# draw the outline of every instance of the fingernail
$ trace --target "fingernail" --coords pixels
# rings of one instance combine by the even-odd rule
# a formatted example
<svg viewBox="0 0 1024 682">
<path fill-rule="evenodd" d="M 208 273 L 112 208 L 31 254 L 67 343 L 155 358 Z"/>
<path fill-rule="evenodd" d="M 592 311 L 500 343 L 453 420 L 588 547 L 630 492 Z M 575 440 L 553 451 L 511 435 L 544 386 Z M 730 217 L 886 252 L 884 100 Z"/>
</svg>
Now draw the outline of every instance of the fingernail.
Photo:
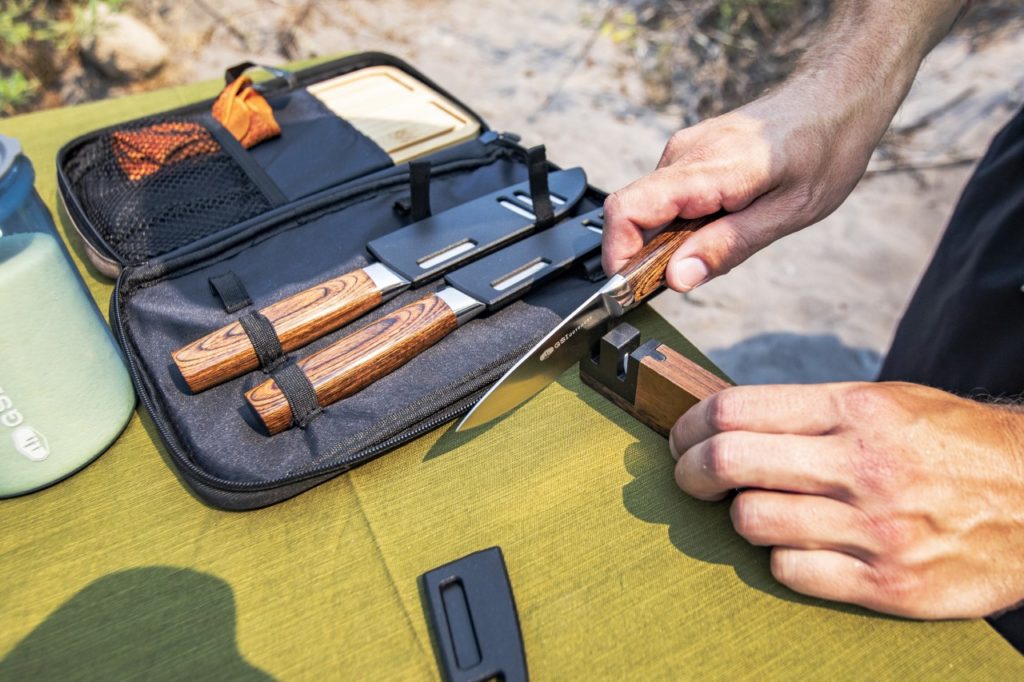
<svg viewBox="0 0 1024 682">
<path fill-rule="evenodd" d="M 704 262 L 700 259 L 695 257 L 689 257 L 672 264 L 672 273 L 675 284 L 684 292 L 689 291 L 703 283 L 708 277 L 709 273 L 708 269 Z"/>
<path fill-rule="evenodd" d="M 676 446 L 674 442 L 674 430 L 671 430 L 669 437 L 669 446 L 670 452 L 674 460 L 679 461 L 680 454 L 677 450 Z"/>
</svg>

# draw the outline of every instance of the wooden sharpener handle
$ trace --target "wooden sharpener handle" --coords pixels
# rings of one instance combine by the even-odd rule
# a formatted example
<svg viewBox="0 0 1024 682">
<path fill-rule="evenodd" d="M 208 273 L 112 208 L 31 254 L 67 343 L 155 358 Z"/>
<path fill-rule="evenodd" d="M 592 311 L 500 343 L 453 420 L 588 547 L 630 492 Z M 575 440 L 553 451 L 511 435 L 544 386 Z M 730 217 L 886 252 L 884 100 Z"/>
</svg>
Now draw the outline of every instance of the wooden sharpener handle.
<svg viewBox="0 0 1024 682">
<path fill-rule="evenodd" d="M 609 399 L 622 409 L 666 438 L 678 418 L 694 405 L 733 384 L 721 378 L 665 345 L 657 342 L 650 342 L 654 352 L 646 352 L 631 370 L 627 363 L 627 372 L 635 374 L 635 394 L 625 397 L 610 383 L 620 381 L 619 377 L 611 378 L 589 370 L 581 363 L 581 380 Z M 635 362 L 632 356 L 627 362 Z"/>
<path fill-rule="evenodd" d="M 319 403 L 323 407 L 350 396 L 398 368 L 443 338 L 458 326 L 458 317 L 445 301 L 436 295 L 432 294 L 405 306 L 345 337 L 297 363 L 312 385 Z M 284 394 L 272 378 L 245 393 L 246 399 L 271 436 L 289 428 L 294 423 L 291 408 Z"/>
<path fill-rule="evenodd" d="M 339 328 L 382 302 L 382 290 L 365 269 L 359 269 L 326 281 L 267 306 L 259 311 L 272 325 L 279 339 L 283 351 L 287 353 Z M 241 324 L 235 321 L 173 352 L 171 357 L 191 391 L 197 393 L 259 368 L 259 359 Z"/>
</svg>

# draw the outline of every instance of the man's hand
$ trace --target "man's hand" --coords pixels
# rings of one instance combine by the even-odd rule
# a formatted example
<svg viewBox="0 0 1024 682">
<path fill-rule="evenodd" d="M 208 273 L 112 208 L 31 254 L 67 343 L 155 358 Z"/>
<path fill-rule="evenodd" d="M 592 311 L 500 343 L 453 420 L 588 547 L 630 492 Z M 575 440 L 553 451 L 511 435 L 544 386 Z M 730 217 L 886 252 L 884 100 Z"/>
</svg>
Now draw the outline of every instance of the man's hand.
<svg viewBox="0 0 1024 682">
<path fill-rule="evenodd" d="M 605 204 L 604 268 L 610 274 L 617 272 L 642 245 L 645 232 L 661 227 L 678 216 L 693 219 L 724 210 L 731 214 L 701 229 L 672 257 L 666 274 L 669 287 L 686 292 L 711 277 L 721 275 L 773 241 L 824 218 L 844 200 L 864 172 L 872 150 L 884 128 L 884 124 L 869 125 L 846 113 L 836 114 L 788 90 L 676 133 L 668 142 L 657 170 L 611 195 Z"/>
<path fill-rule="evenodd" d="M 674 255 L 665 274 L 669 287 L 685 292 L 710 278 L 723 274 L 771 242 L 824 218 L 844 200 L 862 175 L 872 152 L 909 88 L 922 58 L 947 31 L 964 5 L 964 0 L 936 0 L 895 3 L 890 0 L 848 0 L 836 2 L 832 17 L 793 75 L 777 90 L 737 110 L 675 133 L 667 144 L 656 170 L 610 196 L 605 204 L 603 263 L 607 275 L 617 272 L 641 248 L 645 236 L 679 216 L 693 219 L 724 210 L 731 213 L 695 233 Z"/>
<path fill-rule="evenodd" d="M 779 581 L 799 592 L 903 616 L 926 619 L 980 617 L 1014 606 L 1024 598 L 1024 410 L 984 404 L 918 385 L 857 383 L 802 386 L 732 387 L 700 403 L 680 418 L 669 437 L 680 488 L 701 500 L 719 500 L 735 488 L 741 490 L 732 503 L 731 514 L 736 531 L 753 544 L 772 546 L 771 571 Z"/>
</svg>

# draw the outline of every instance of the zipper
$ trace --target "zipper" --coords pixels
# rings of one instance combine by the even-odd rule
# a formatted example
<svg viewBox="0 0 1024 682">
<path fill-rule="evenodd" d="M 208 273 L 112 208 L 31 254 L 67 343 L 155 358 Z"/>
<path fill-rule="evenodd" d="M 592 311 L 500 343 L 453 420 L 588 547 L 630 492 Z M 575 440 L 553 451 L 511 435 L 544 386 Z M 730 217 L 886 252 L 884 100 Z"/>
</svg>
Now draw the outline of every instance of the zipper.
<svg viewBox="0 0 1024 682">
<path fill-rule="evenodd" d="M 140 398 L 176 464 L 188 471 L 194 478 L 211 488 L 229 492 L 256 492 L 275 488 L 336 471 L 343 471 L 355 464 L 372 458 L 418 437 L 468 412 L 475 400 L 484 390 L 475 391 L 455 405 L 413 426 L 409 430 L 345 457 L 319 466 L 267 481 L 232 481 L 212 476 L 193 462 L 178 444 L 177 438 L 166 425 L 163 415 L 151 397 L 135 356 L 131 350 L 120 310 L 121 289 L 132 267 L 126 267 L 118 275 L 110 300 L 111 325 L 124 352 L 130 376 Z M 408 172 L 387 178 L 388 182 L 374 183 L 369 187 L 349 187 L 346 192 L 332 194 L 329 201 L 322 199 L 309 203 L 313 209 L 330 206 L 344 199 L 355 199 L 362 194 L 385 191 L 408 182 Z M 491 151 L 482 157 L 454 159 L 438 166 L 434 173 L 442 174 L 484 166 L 498 159 L 502 152 Z M 511 133 L 498 133 L 488 130 L 477 139 L 485 145 L 497 144 L 506 152 L 525 153 L 517 143 L 519 136 Z M 283 220 L 307 218 L 317 215 L 315 210 L 304 216 L 305 211 L 291 212 L 284 216 Z M 324 456 L 328 460 L 335 456 L 332 452 Z"/>
<path fill-rule="evenodd" d="M 139 396 L 176 464 L 186 469 L 206 486 L 229 492 L 257 492 L 271 489 L 336 471 L 344 471 L 352 465 L 367 460 L 412 440 L 468 412 L 473 403 L 461 404 L 414 426 L 410 430 L 335 461 L 290 475 L 266 481 L 231 481 L 212 476 L 195 464 L 179 446 L 175 436 L 166 426 L 164 419 L 146 390 L 138 390 Z M 122 325 L 120 312 L 116 305 L 122 274 L 119 278 L 112 297 L 111 316 L 116 322 L 118 341 L 124 349 L 130 376 L 135 386 L 142 388 L 141 374 L 133 354 L 127 350 L 127 338 Z M 475 397 L 483 391 L 477 391 L 470 395 Z"/>
<path fill-rule="evenodd" d="M 209 487 L 231 492 L 258 492 L 316 477 L 335 471 L 345 471 L 353 465 L 373 458 L 423 435 L 450 421 L 467 413 L 478 398 L 487 389 L 479 389 L 465 397 L 456 405 L 411 427 L 402 433 L 340 459 L 290 475 L 266 481 L 231 481 L 212 476 L 195 464 L 179 446 L 175 437 L 166 427 L 164 419 L 146 390 L 138 390 L 140 399 L 153 421 L 164 443 L 177 464 L 187 469 L 197 479 Z M 124 276 L 123 272 L 118 278 L 111 301 L 111 317 L 116 323 L 117 338 L 125 352 L 130 377 L 136 387 L 142 387 L 141 374 L 133 354 L 129 351 L 117 301 L 121 282 Z M 515 354 L 520 355 L 530 347 L 525 346 Z M 334 455 L 329 453 L 325 458 L 330 460 Z M 511 364 L 511 360 L 503 364 Z"/>
</svg>

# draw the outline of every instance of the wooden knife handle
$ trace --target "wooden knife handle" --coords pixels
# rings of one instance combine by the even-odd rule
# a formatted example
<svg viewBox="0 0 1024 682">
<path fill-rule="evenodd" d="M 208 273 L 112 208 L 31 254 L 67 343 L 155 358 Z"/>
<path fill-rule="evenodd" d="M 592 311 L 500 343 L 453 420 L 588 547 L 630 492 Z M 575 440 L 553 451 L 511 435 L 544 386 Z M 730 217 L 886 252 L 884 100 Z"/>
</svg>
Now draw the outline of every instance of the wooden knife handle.
<svg viewBox="0 0 1024 682">
<path fill-rule="evenodd" d="M 298 365 L 312 383 L 319 404 L 324 407 L 355 393 L 401 366 L 444 337 L 458 326 L 456 313 L 440 298 L 432 294 L 401 308 L 300 361 Z M 271 435 L 284 431 L 292 425 L 292 412 L 287 400 L 274 380 L 270 378 L 244 395 Z"/>
<path fill-rule="evenodd" d="M 667 265 L 672 255 L 696 230 L 721 217 L 723 212 L 693 220 L 676 219 L 650 240 L 624 267 L 619 273 L 628 281 L 637 302 L 644 300 L 656 291 L 663 282 Z"/>
<path fill-rule="evenodd" d="M 275 329 L 284 352 L 289 352 L 341 327 L 381 303 L 381 293 L 374 281 L 364 270 L 360 269 L 323 282 L 272 304 L 259 311 Z M 173 352 L 172 357 L 180 372 L 191 390 L 197 393 L 242 375 L 259 367 L 259 361 L 249 339 L 239 322 L 233 322 Z"/>
</svg>

